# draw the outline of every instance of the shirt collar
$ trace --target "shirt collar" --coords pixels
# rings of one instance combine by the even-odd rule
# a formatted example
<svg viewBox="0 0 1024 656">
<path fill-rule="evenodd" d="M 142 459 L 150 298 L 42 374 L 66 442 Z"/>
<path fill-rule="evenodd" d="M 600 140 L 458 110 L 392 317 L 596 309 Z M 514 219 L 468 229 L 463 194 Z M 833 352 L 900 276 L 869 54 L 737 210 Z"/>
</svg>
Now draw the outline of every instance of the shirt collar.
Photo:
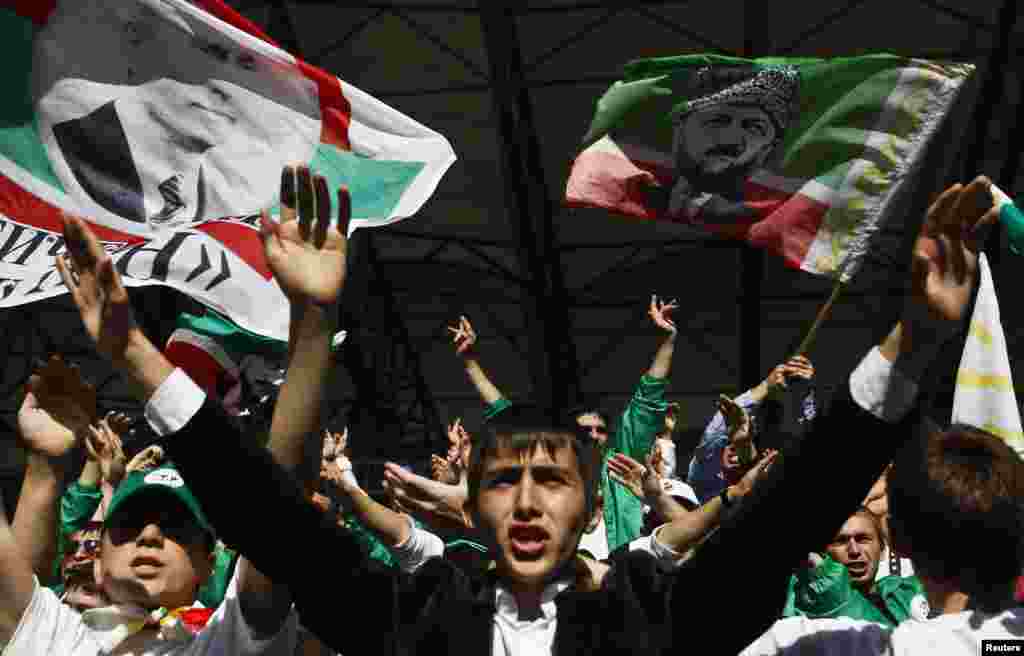
<svg viewBox="0 0 1024 656">
<path fill-rule="evenodd" d="M 573 579 L 569 577 L 563 577 L 547 585 L 544 590 L 541 597 L 541 612 L 543 620 L 550 620 L 555 617 L 557 608 L 555 598 L 573 584 Z M 520 623 L 518 606 L 514 594 L 500 583 L 496 588 L 495 597 L 496 613 L 504 619 L 514 623 Z"/>
</svg>

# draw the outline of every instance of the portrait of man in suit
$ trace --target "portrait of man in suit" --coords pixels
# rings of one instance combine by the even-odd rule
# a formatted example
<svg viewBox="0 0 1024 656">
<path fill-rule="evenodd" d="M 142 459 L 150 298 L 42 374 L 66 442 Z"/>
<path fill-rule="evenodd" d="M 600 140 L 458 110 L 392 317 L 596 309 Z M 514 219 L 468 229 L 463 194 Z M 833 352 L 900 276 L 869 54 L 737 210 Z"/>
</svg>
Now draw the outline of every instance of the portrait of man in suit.
<svg viewBox="0 0 1024 656">
<path fill-rule="evenodd" d="M 88 2 L 61 0 L 35 40 L 32 83 L 40 134 L 58 179 L 83 211 L 138 232 L 142 225 L 155 229 L 258 211 L 275 203 L 280 171 L 285 163 L 311 161 L 320 139 L 319 101 L 315 84 L 302 76 L 294 63 L 268 46 L 248 43 L 228 29 L 213 30 L 199 11 L 183 0 L 99 0 Z"/>
</svg>

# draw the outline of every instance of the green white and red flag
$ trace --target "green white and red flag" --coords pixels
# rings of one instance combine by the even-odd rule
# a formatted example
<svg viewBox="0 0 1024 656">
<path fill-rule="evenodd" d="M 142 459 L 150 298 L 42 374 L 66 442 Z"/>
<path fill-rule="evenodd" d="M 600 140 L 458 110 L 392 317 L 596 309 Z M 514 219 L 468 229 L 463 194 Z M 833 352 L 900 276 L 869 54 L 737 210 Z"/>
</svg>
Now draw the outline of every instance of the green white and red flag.
<svg viewBox="0 0 1024 656">
<path fill-rule="evenodd" d="M 603 95 L 568 180 L 565 200 L 570 206 L 603 208 L 627 216 L 685 223 L 724 237 L 743 239 L 781 255 L 791 267 L 844 280 L 853 275 L 901 187 L 912 182 L 925 150 L 975 67 L 969 64 L 936 62 L 885 55 L 830 59 L 790 58 L 743 59 L 714 55 L 694 55 L 634 61 L 625 66 L 623 77 Z"/>
<path fill-rule="evenodd" d="M 7 92 L 0 114 L 0 307 L 10 307 L 66 293 L 54 266 L 54 256 L 62 252 L 61 213 L 69 210 L 87 219 L 114 259 L 128 286 L 159 284 L 175 287 L 227 316 L 244 329 L 280 340 L 287 339 L 288 304 L 266 265 L 258 235 L 258 213 L 265 208 L 277 213 L 280 172 L 285 164 L 307 164 L 334 188 L 347 184 L 353 201 L 350 230 L 387 224 L 415 214 L 429 198 L 456 156 L 445 137 L 327 72 L 303 62 L 275 45 L 261 30 L 219 0 L 0 0 L 0 33 L 6 56 L 2 79 Z"/>
</svg>

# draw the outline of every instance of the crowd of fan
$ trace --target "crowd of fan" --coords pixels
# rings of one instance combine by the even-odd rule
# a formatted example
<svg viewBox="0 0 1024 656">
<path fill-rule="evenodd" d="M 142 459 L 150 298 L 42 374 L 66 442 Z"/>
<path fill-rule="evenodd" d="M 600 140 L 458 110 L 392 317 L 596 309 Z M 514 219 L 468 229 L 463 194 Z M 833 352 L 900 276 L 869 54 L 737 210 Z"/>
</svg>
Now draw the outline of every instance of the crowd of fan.
<svg viewBox="0 0 1024 656">
<path fill-rule="evenodd" d="M 263 221 L 261 232 L 267 261 L 292 306 L 288 370 L 266 435 L 243 435 L 214 397 L 169 362 L 138 328 L 117 271 L 83 220 L 65 219 L 66 252 L 55 263 L 99 352 L 132 381 L 156 440 L 128 460 L 122 442 L 131 425 L 123 414 L 97 419 L 96 394 L 74 366 L 55 356 L 31 376 L 18 417 L 19 437 L 27 453 L 26 476 L 12 520 L 0 517 L 0 638 L 9 654 L 433 654 L 776 653 L 869 654 L 979 653 L 982 639 L 1024 638 L 1024 614 L 1013 597 L 1024 554 L 1024 468 L 1003 441 L 974 427 L 935 427 L 918 409 L 930 381 L 923 375 L 940 350 L 964 327 L 977 275 L 977 244 L 993 219 L 985 178 L 948 189 L 931 206 L 914 250 L 903 312 L 887 336 L 863 358 L 827 407 L 816 407 L 811 360 L 800 354 L 774 368 L 760 384 L 736 398 L 722 397 L 689 461 L 674 446 L 678 407 L 665 398 L 676 338 L 675 303 L 652 297 L 647 313 L 662 337 L 627 406 L 613 417 L 597 405 L 584 405 L 561 417 L 509 401 L 481 366 L 474 328 L 465 316 L 450 328 L 454 350 L 486 407 L 481 426 L 449 425 L 449 450 L 432 458 L 430 478 L 388 462 L 381 497 L 367 494 L 349 459 L 348 432 L 330 432 L 319 423 L 345 271 L 346 191 L 338 192 L 341 220 L 330 226 L 326 184 L 302 166 L 282 173 L 282 222 Z M 80 449 L 86 452 L 84 468 L 74 467 Z"/>
</svg>

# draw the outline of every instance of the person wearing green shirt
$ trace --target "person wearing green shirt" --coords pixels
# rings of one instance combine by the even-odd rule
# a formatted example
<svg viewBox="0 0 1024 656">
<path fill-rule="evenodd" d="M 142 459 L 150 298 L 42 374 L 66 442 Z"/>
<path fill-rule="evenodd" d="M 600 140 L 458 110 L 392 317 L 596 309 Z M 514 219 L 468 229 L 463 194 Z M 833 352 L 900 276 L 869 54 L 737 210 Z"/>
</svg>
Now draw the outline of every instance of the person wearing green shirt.
<svg viewBox="0 0 1024 656">
<path fill-rule="evenodd" d="M 841 617 L 880 623 L 890 627 L 909 619 L 925 620 L 929 615 L 929 606 L 921 581 L 915 577 L 887 576 L 875 580 L 884 546 L 884 539 L 879 521 L 870 511 L 862 508 L 849 518 L 826 549 L 825 557 L 812 555 L 812 566 L 801 569 L 791 578 L 783 617 L 800 615 L 812 618 L 834 618 Z"/>
<path fill-rule="evenodd" d="M 649 368 L 642 377 L 613 432 L 609 432 L 609 422 L 601 411 L 589 406 L 577 408 L 574 412 L 576 419 L 604 449 L 605 460 L 616 453 L 622 453 L 640 462 L 644 461 L 657 436 L 663 429 L 668 405 L 664 397 L 678 330 L 669 314 L 678 307 L 674 301 L 664 302 L 653 295 L 647 312 L 653 323 L 665 333 Z M 641 537 L 643 530 L 642 503 L 622 485 L 612 482 L 606 467 L 602 467 L 601 488 L 604 506 L 602 519 L 591 533 L 584 536 L 579 548 L 589 552 L 598 559 L 602 559 L 619 547 Z M 485 420 L 495 417 L 511 404 L 490 379 L 481 366 L 474 348 L 477 336 L 469 320 L 463 316 L 457 326 L 450 327 L 457 355 L 462 358 L 467 375 L 487 405 Z M 599 537 L 603 531 L 605 539 Z"/>
</svg>

